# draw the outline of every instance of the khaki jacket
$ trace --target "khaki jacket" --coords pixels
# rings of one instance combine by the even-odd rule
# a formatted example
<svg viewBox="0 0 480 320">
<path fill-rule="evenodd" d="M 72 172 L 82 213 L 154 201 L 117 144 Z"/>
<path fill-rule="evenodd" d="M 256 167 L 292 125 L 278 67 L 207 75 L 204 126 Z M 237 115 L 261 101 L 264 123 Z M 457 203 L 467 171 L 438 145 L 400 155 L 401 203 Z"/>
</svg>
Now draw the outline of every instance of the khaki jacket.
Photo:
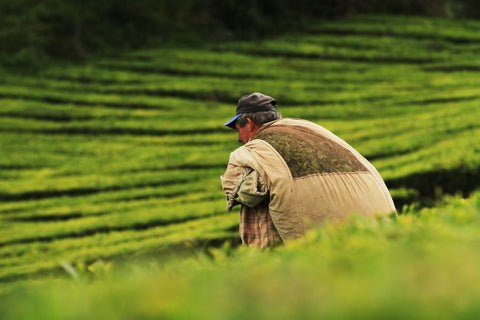
<svg viewBox="0 0 480 320">
<path fill-rule="evenodd" d="M 233 206 L 240 203 L 252 208 L 269 197 L 269 211 L 273 222 L 279 234 L 283 240 L 298 238 L 304 235 L 305 231 L 326 221 L 336 222 L 345 220 L 349 215 L 355 213 L 370 217 L 387 214 L 395 213 L 395 206 L 386 186 L 380 175 L 370 162 L 344 141 L 326 129 L 309 121 L 296 119 L 282 119 L 263 125 L 251 140 L 231 153 L 226 172 L 221 178 L 222 186 L 227 198 L 227 209 L 231 210 Z"/>
</svg>

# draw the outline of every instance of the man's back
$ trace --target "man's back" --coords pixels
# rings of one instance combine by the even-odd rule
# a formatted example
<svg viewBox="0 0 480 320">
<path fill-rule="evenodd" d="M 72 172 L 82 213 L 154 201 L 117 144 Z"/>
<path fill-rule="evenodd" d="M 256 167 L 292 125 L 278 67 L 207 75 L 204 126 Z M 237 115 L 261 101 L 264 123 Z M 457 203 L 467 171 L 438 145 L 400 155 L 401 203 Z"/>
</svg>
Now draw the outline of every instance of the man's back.
<svg viewBox="0 0 480 320">
<path fill-rule="evenodd" d="M 263 125 L 248 143 L 231 153 L 230 165 L 251 168 L 258 173 L 269 192 L 269 209 L 272 220 L 280 236 L 285 240 L 303 236 L 306 230 L 325 221 L 343 221 L 351 214 L 355 213 L 371 217 L 382 214 L 389 214 L 395 211 L 392 199 L 382 179 L 375 168 L 362 156 L 344 141 L 326 129 L 309 121 L 293 119 L 282 119 Z"/>
</svg>

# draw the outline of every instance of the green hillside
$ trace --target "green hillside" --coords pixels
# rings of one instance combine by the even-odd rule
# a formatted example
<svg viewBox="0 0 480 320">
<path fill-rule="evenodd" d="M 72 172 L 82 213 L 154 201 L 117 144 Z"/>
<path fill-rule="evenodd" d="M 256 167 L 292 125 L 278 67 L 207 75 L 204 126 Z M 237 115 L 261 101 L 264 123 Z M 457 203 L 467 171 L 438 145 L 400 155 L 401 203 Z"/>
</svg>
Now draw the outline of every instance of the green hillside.
<svg viewBox="0 0 480 320">
<path fill-rule="evenodd" d="M 238 97 L 258 90 L 276 98 L 283 116 L 303 118 L 319 123 L 350 143 L 373 163 L 384 178 L 400 212 L 407 203 L 430 207 L 445 194 L 467 195 L 479 187 L 480 169 L 480 76 L 480 22 L 391 16 L 358 16 L 347 20 L 311 25 L 309 33 L 290 34 L 256 42 L 237 42 L 209 43 L 196 48 L 170 46 L 93 59 L 82 65 L 54 65 L 31 77 L 4 73 L 0 80 L 0 292 L 21 285 L 68 276 L 63 265 L 91 265 L 98 261 L 124 260 L 152 256 L 162 260 L 174 250 L 184 255 L 229 240 L 237 244 L 238 212 L 227 213 L 219 181 L 231 151 L 238 146 L 236 133 L 221 125 L 233 115 Z"/>
</svg>

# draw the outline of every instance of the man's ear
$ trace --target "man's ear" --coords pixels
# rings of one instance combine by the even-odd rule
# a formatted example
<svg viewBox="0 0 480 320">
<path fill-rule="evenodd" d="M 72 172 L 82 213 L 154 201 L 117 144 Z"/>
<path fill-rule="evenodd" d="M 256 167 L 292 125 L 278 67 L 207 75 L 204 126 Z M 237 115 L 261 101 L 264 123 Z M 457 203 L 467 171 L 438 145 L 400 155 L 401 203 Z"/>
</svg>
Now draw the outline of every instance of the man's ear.
<svg viewBox="0 0 480 320">
<path fill-rule="evenodd" d="M 248 118 L 247 117 L 247 122 L 246 126 L 248 129 L 248 131 L 252 132 L 256 132 L 260 127 L 260 125 L 256 124 L 252 119 Z M 248 124 L 248 128 L 247 126 Z"/>
<path fill-rule="evenodd" d="M 246 123 L 245 127 L 247 127 L 248 131 L 252 131 L 254 128 L 255 123 L 251 120 L 253 119 L 247 118 L 246 119 L 247 123 Z"/>
</svg>

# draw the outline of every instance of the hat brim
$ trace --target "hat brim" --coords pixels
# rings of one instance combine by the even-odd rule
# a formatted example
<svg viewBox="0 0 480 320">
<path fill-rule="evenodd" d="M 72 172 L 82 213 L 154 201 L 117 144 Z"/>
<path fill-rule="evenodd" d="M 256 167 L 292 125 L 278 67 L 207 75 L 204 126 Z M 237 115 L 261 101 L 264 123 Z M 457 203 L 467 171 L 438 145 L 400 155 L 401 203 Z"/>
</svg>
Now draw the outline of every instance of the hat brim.
<svg viewBox="0 0 480 320">
<path fill-rule="evenodd" d="M 236 120 L 240 117 L 241 114 L 237 114 L 239 115 L 235 115 L 234 117 L 224 124 L 224 126 L 231 127 L 229 128 L 236 129 L 235 124 Z"/>
</svg>

